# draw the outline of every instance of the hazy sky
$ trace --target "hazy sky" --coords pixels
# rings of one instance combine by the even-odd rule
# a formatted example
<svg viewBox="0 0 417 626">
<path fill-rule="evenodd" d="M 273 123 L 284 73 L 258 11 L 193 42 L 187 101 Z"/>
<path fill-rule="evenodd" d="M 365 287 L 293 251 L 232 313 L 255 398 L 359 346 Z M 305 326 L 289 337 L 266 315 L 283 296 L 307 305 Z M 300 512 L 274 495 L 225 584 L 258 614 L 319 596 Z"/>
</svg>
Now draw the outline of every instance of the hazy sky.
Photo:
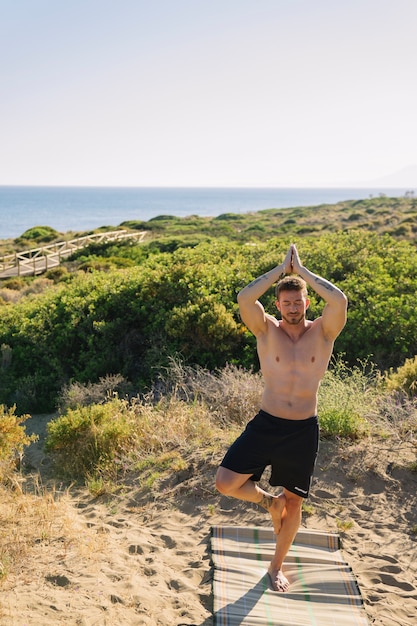
<svg viewBox="0 0 417 626">
<path fill-rule="evenodd" d="M 365 183 L 417 163 L 417 0 L 152 0 L 0 0 L 0 184 L 72 185 L 197 186 L 247 185 L 256 186 L 336 185 Z"/>
</svg>

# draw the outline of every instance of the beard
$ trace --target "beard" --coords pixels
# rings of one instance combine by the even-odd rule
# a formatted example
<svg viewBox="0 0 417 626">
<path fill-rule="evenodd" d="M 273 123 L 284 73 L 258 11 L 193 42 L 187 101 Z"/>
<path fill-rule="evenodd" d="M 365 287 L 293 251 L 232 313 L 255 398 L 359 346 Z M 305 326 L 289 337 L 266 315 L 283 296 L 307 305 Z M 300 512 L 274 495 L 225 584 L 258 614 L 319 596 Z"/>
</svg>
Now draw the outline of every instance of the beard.
<svg viewBox="0 0 417 626">
<path fill-rule="evenodd" d="M 281 316 L 284 321 L 290 325 L 296 325 L 303 321 L 305 318 L 305 313 L 302 313 L 298 314 L 289 316 L 284 316 L 281 312 Z"/>
</svg>

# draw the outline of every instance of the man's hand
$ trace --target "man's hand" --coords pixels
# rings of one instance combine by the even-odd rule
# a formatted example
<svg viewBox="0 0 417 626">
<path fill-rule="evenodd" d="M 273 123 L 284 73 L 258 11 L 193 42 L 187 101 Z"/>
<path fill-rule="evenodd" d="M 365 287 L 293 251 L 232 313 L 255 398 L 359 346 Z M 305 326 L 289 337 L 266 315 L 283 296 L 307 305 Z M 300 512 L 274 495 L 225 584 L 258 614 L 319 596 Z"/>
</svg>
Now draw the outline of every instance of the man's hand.
<svg viewBox="0 0 417 626">
<path fill-rule="evenodd" d="M 298 274 L 300 269 L 303 267 L 301 263 L 297 249 L 295 245 L 296 244 L 291 244 L 290 248 L 291 258 L 291 272 L 294 273 Z"/>
<path fill-rule="evenodd" d="M 302 266 L 295 244 L 291 244 L 289 249 L 283 262 L 284 270 L 286 274 L 290 274 L 297 273 L 302 267 Z"/>
<path fill-rule="evenodd" d="M 293 269 L 293 244 L 292 244 L 289 249 L 283 262 L 283 263 L 285 274 L 292 274 L 294 270 Z"/>
<path fill-rule="evenodd" d="M 346 322 L 347 302 L 347 298 L 343 292 L 329 281 L 315 274 L 302 265 L 295 244 L 291 244 L 290 248 L 292 263 L 292 271 L 300 276 L 326 303 L 321 318 L 323 332 L 327 339 L 333 341 L 341 331 Z"/>
</svg>

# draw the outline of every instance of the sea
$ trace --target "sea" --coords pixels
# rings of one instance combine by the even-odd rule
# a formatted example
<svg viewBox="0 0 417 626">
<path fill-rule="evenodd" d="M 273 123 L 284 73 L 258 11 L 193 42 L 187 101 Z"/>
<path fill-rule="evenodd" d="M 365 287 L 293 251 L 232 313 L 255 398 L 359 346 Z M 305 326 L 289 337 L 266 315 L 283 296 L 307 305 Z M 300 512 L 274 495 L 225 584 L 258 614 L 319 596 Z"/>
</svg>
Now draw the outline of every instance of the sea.
<svg viewBox="0 0 417 626">
<path fill-rule="evenodd" d="M 60 233 L 89 231 L 104 226 L 115 227 L 128 220 L 147 221 L 161 215 L 184 217 L 193 215 L 214 217 L 227 213 L 244 213 L 274 208 L 293 208 L 299 206 L 312 206 L 335 203 L 340 201 L 362 199 L 384 195 L 391 197 L 404 196 L 407 190 L 403 188 L 249 188 L 142 187 L 54 187 L 32 186 L 0 186 L 0 239 L 15 239 L 34 226 L 50 226 Z"/>
</svg>

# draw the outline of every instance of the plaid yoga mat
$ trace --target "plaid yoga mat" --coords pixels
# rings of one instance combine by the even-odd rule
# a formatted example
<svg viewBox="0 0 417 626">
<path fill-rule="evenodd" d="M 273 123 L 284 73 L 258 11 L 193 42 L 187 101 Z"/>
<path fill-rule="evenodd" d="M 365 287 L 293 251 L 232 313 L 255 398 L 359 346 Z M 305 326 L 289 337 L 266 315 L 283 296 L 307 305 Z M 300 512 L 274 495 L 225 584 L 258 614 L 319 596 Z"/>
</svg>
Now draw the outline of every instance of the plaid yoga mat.
<svg viewBox="0 0 417 626">
<path fill-rule="evenodd" d="M 341 556 L 339 535 L 314 531 L 300 530 L 286 558 L 284 571 L 291 584 L 289 591 L 285 593 L 273 592 L 267 573 L 267 569 L 274 553 L 275 539 L 272 528 L 217 526 L 212 528 L 211 551 L 214 568 L 213 593 L 214 597 L 214 625 L 220 626 L 369 626 L 362 603 L 360 592 L 351 570 Z"/>
</svg>

